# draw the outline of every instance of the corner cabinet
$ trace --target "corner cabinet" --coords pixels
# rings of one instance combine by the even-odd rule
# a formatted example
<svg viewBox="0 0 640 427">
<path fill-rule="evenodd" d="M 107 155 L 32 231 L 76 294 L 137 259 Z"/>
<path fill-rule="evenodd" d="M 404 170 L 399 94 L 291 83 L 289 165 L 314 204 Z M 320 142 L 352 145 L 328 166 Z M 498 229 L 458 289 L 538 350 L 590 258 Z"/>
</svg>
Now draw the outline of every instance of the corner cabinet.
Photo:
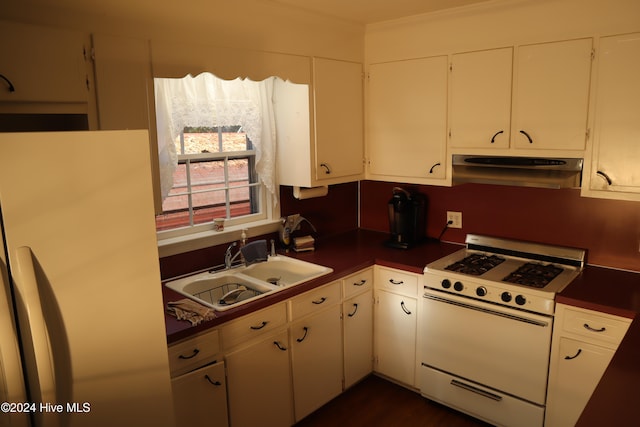
<svg viewBox="0 0 640 427">
<path fill-rule="evenodd" d="M 635 33 L 601 38 L 596 53 L 597 66 L 594 102 L 594 134 L 591 161 L 585 165 L 582 195 L 605 198 L 640 201 L 640 119 L 640 62 L 640 33 Z"/>
<path fill-rule="evenodd" d="M 557 304 L 552 346 L 545 427 L 569 427 L 575 424 L 605 371 L 632 320 L 562 304 Z"/>
<path fill-rule="evenodd" d="M 446 135 L 447 125 L 447 56 L 432 57 L 382 63 L 371 64 L 368 71 L 367 158 L 368 168 L 367 179 L 390 180 L 420 184 L 451 185 L 447 181 Z"/>
<path fill-rule="evenodd" d="M 312 58 L 312 85 L 276 82 L 275 109 L 279 151 L 278 157 L 279 180 L 281 185 L 309 187 L 355 181 L 364 177 L 363 99 L 363 77 L 362 64 L 358 63 L 321 58 Z"/>
<path fill-rule="evenodd" d="M 417 302 L 418 290 L 420 280 L 418 275 L 384 267 L 375 266 L 374 345 L 374 371 L 410 387 L 415 387 L 416 383 L 417 345 L 417 330 L 418 306 Z"/>
<path fill-rule="evenodd" d="M 501 149 L 505 155 L 539 155 L 542 150 L 551 155 L 578 155 L 585 150 L 588 132 L 587 126 L 593 42 L 591 38 L 580 39 L 518 46 L 514 48 L 504 48 L 456 54 L 451 58 L 451 73 L 449 146 L 454 153 L 470 154 L 497 153 Z"/>
</svg>

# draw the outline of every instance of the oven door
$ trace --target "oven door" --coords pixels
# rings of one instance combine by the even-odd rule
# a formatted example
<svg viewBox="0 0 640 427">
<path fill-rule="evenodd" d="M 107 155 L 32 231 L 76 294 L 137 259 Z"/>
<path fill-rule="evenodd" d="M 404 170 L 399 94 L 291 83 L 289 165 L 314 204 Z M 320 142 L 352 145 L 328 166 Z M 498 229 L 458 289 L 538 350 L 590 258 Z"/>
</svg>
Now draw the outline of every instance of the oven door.
<svg viewBox="0 0 640 427">
<path fill-rule="evenodd" d="M 421 344 L 421 361 L 423 366 L 432 368 L 509 395 L 543 406 L 545 402 L 553 318 L 521 311 L 425 288 L 423 304 L 420 338 Z"/>
</svg>

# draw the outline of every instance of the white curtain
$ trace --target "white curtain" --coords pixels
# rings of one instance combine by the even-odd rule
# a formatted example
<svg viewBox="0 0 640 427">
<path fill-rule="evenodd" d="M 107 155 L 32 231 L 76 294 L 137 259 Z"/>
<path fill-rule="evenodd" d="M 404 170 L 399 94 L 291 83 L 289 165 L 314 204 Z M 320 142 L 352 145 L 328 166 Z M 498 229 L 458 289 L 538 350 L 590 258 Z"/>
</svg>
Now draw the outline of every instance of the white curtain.
<svg viewBox="0 0 640 427">
<path fill-rule="evenodd" d="M 161 189 L 163 201 L 173 186 L 173 174 L 177 166 L 177 155 L 175 141 L 186 126 L 215 126 L 240 125 L 254 145 L 256 152 L 256 170 L 261 181 L 267 189 L 276 204 L 278 196 L 275 169 L 275 120 L 272 106 L 273 86 L 273 77 L 260 82 L 240 78 L 230 81 L 220 79 L 209 73 L 203 73 L 195 77 L 189 75 L 180 79 L 154 79 L 160 169 Z"/>
</svg>

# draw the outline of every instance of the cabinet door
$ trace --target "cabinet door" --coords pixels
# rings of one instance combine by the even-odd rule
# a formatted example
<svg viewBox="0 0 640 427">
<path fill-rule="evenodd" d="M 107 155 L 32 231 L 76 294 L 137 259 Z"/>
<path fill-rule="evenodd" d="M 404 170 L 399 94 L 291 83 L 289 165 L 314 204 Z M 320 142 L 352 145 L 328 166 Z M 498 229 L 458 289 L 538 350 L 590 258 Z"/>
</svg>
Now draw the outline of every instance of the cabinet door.
<svg viewBox="0 0 640 427">
<path fill-rule="evenodd" d="M 73 103 L 87 103 L 89 99 L 89 70 L 85 59 L 88 55 L 88 37 L 81 33 L 57 29 L 2 22 L 0 26 L 0 37 L 3 41 L 0 45 L 0 74 L 9 80 L 0 80 L 0 101 L 68 102 Z M 9 91 L 11 81 L 14 91 Z"/>
<path fill-rule="evenodd" d="M 231 353 L 226 356 L 230 424 L 234 427 L 273 426 L 289 426 L 293 424 L 293 412 L 290 367 L 290 354 L 287 331 L 280 333 L 244 348 Z"/>
<path fill-rule="evenodd" d="M 201 424 L 205 421 L 210 425 L 222 427 L 228 426 L 226 385 L 224 363 L 213 364 L 176 378 L 172 379 L 172 389 L 176 419 L 176 427 L 192 427 Z"/>
<path fill-rule="evenodd" d="M 394 294 L 384 291 L 378 291 L 376 295 L 374 337 L 375 347 L 375 371 L 413 387 L 415 382 L 417 309 L 417 299 Z"/>
<path fill-rule="evenodd" d="M 342 368 L 343 364 L 342 353 L 342 341 L 340 315 L 340 305 L 334 305 L 333 307 L 295 323 L 291 326 L 293 383 L 296 421 L 300 420 L 342 392 Z"/>
<path fill-rule="evenodd" d="M 364 171 L 363 102 L 363 77 L 362 64 L 328 59 L 314 58 L 313 65 L 313 91 L 315 103 L 315 136 L 316 159 L 315 174 L 318 181 L 328 180 L 353 175 L 362 175 Z"/>
<path fill-rule="evenodd" d="M 618 193 L 620 198 L 626 198 L 623 193 L 636 194 L 635 200 L 640 200 L 640 173 L 638 173 L 640 161 L 640 87 L 640 33 L 601 38 L 598 57 L 598 74 L 596 86 L 593 159 L 590 174 L 590 189 Z"/>
<path fill-rule="evenodd" d="M 372 64 L 369 70 L 368 128 L 369 172 L 374 175 L 427 179 L 444 179 L 446 175 L 446 155 L 447 75 L 447 56 L 436 57 L 376 64 Z"/>
<path fill-rule="evenodd" d="M 460 148 L 508 148 L 510 139 L 511 93 L 513 48 L 498 49 L 458 54 L 452 56 L 450 69 L 451 79 L 450 102 L 450 128 L 449 143 L 451 147 Z"/>
<path fill-rule="evenodd" d="M 559 349 L 554 360 L 552 360 L 545 427 L 564 426 L 574 426 L 585 406 L 612 358 L 615 350 L 598 346 L 567 338 L 561 337 L 559 343 Z"/>
<path fill-rule="evenodd" d="M 153 98 L 153 82 L 149 42 L 145 40 L 96 34 L 92 36 L 95 55 L 96 87 L 100 129 L 104 130 L 121 129 L 147 129 L 155 131 L 155 125 L 151 128 L 151 119 L 155 124 Z"/>
<path fill-rule="evenodd" d="M 345 389 L 349 387 L 369 374 L 372 370 L 373 344 L 373 296 L 372 289 L 366 292 L 351 298 L 343 303 L 344 358 L 344 367 Z"/>
<path fill-rule="evenodd" d="M 592 38 L 567 41 L 521 46 L 517 51 L 516 70 L 513 103 L 513 127 L 512 132 L 513 146 L 518 149 L 551 149 L 584 150 L 586 141 L 587 122 L 592 55 Z"/>
</svg>

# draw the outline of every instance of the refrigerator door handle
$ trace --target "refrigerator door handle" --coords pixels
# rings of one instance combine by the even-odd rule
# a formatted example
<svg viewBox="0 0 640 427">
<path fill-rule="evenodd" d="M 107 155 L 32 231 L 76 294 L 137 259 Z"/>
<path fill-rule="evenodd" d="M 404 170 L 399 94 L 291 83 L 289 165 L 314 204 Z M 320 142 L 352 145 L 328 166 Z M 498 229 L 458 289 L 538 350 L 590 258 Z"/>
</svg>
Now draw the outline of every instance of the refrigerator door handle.
<svg viewBox="0 0 640 427">
<path fill-rule="evenodd" d="M 50 349 L 49 338 L 35 271 L 31 247 L 24 246 L 16 249 L 12 273 L 14 281 L 14 289 L 16 293 L 16 303 L 25 353 L 25 364 L 27 368 L 29 388 L 31 392 L 31 399 L 36 402 L 51 403 L 57 402 L 56 395 L 56 386 L 52 355 Z M 23 327 L 28 324 L 28 328 Z"/>
</svg>

